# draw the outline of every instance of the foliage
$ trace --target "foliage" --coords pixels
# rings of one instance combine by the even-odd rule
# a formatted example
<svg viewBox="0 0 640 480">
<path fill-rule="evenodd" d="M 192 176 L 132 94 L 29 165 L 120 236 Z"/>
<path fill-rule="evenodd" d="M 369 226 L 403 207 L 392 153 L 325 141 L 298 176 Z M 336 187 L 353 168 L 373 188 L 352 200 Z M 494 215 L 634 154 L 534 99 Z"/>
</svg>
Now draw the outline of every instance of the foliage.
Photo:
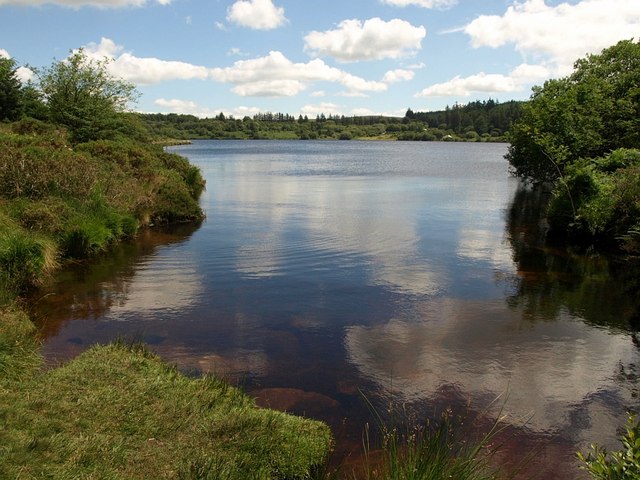
<svg viewBox="0 0 640 480">
<path fill-rule="evenodd" d="M 128 103 L 135 99 L 135 89 L 132 84 L 112 77 L 107 70 L 108 60 L 96 61 L 90 59 L 81 49 L 74 52 L 65 60 L 55 62 L 49 67 L 36 70 L 40 89 L 46 102 L 52 121 L 68 128 L 73 141 L 77 143 L 104 138 L 111 138 L 122 126 L 123 117 L 118 114 L 126 109 Z"/>
<path fill-rule="evenodd" d="M 621 241 L 622 248 L 632 248 L 632 241 L 627 241 L 632 231 L 640 227 L 640 150 L 619 149 L 606 156 L 592 159 L 578 160 L 567 167 L 564 177 L 556 184 L 548 210 L 549 225 L 556 231 L 566 232 L 574 239 L 590 239 L 590 241 L 607 242 Z"/>
<path fill-rule="evenodd" d="M 493 136 L 500 136 L 506 133 L 514 122 L 519 118 L 523 103 L 515 101 L 501 103 L 490 99 L 486 101 L 476 101 L 463 105 L 456 103 L 451 107 L 447 106 L 445 110 L 428 112 L 415 112 L 408 108 L 405 118 L 405 122 L 416 120 L 424 122 L 429 128 L 447 130 L 451 130 L 457 134 L 462 135 L 473 131 L 479 136 L 486 134 Z"/>
<path fill-rule="evenodd" d="M 21 102 L 21 83 L 16 74 L 17 69 L 15 60 L 0 56 L 0 121 L 7 120 L 15 120 L 20 116 Z"/>
<path fill-rule="evenodd" d="M 330 430 L 322 423 L 258 408 L 250 398 L 222 381 L 209 377 L 189 378 L 168 366 L 142 347 L 119 344 L 92 348 L 68 364 L 52 370 L 34 373 L 18 382 L 2 377 L 5 388 L 0 389 L 0 415 L 3 425 L 0 435 L 0 478 L 111 478 L 115 479 L 210 478 L 246 479 L 306 478 L 314 464 L 322 463 L 327 454 L 330 442 Z M 17 336 L 11 331 L 0 328 L 0 368 L 14 368 L 4 362 L 16 342 L 4 335 Z"/>
<path fill-rule="evenodd" d="M 591 477 L 595 480 L 637 480 L 640 476 L 640 422 L 636 422 L 634 416 L 630 415 L 624 431 L 620 438 L 623 449 L 607 454 L 606 450 L 596 445 L 592 445 L 592 451 L 588 453 L 586 457 L 579 451 L 578 457 L 584 464 L 583 468 L 590 473 Z"/>
<path fill-rule="evenodd" d="M 604 50 L 598 55 L 591 55 L 577 61 L 570 76 L 545 82 L 544 87 L 535 87 L 530 101 L 523 106 L 521 117 L 512 128 L 510 135 L 511 145 L 507 156 L 515 174 L 525 179 L 536 182 L 552 181 L 562 177 L 569 166 L 582 158 L 600 157 L 617 148 L 640 148 L 640 42 L 626 40 Z"/>
<path fill-rule="evenodd" d="M 23 289 L 37 284 L 57 266 L 57 251 L 55 242 L 43 235 L 28 232 L 18 226 L 15 221 L 0 210 L 0 307 L 8 303 L 17 295 L 21 293 Z"/>
<path fill-rule="evenodd" d="M 287 114 L 266 112 L 241 119 L 219 115 L 213 118 L 200 119 L 192 115 L 164 114 L 141 114 L 140 118 L 154 136 L 161 138 L 186 139 L 334 139 L 350 140 L 357 139 L 416 140 L 428 141 L 441 140 L 447 136 L 458 140 L 475 141 L 499 141 L 519 114 L 520 102 L 510 102 L 500 104 L 491 100 L 487 102 L 473 102 L 464 106 L 458 105 L 439 112 L 414 112 L 409 109 L 405 118 L 395 117 L 373 116 L 351 117 L 321 114 L 314 119 L 300 116 L 296 118 Z"/>
<path fill-rule="evenodd" d="M 72 146 L 65 130 L 59 126 L 32 119 L 24 119 L 7 126 L 0 133 L 0 216 L 3 220 L 0 229 L 0 288 L 10 297 L 37 283 L 52 270 L 58 257 L 84 257 L 104 250 L 118 240 L 134 236 L 141 224 L 202 220 L 203 215 L 197 200 L 205 186 L 200 171 L 181 157 L 163 152 L 161 147 L 124 139 L 98 141 Z"/>
</svg>

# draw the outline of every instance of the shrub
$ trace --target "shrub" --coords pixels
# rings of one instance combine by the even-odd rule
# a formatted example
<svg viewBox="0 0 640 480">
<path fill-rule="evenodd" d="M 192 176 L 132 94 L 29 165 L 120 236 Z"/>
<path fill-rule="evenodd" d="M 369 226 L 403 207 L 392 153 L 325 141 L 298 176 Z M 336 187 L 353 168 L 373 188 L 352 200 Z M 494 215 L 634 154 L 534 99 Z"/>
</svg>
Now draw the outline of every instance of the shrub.
<svg viewBox="0 0 640 480">
<path fill-rule="evenodd" d="M 184 182 L 178 172 L 170 170 L 157 179 L 159 185 L 155 193 L 154 200 L 152 207 L 153 211 L 152 218 L 155 223 L 170 223 L 182 221 L 195 221 L 203 219 L 203 214 L 196 199 L 192 196 L 189 188 Z"/>
<path fill-rule="evenodd" d="M 18 293 L 28 287 L 37 284 L 43 277 L 54 269 L 57 263 L 57 249 L 54 241 L 32 233 L 27 233 L 6 217 L 2 216 L 3 225 L 0 229 L 0 284 L 0 288 L 6 292 Z"/>
<path fill-rule="evenodd" d="M 640 224 L 640 151 L 619 149 L 604 157 L 579 161 L 568 167 L 566 175 L 557 182 L 547 212 L 547 217 L 551 226 L 554 231 L 566 232 L 576 240 L 580 239 L 612 243 L 616 239 L 622 243 L 622 247 L 634 251 L 636 242 L 634 232 Z"/>
<path fill-rule="evenodd" d="M 624 431 L 620 439 L 624 449 L 609 454 L 602 448 L 597 445 L 592 445 L 591 450 L 586 457 L 580 452 L 576 455 L 584 464 L 583 468 L 588 472 L 594 480 L 637 480 L 640 476 L 640 422 L 636 422 L 634 416 L 630 415 Z"/>
</svg>

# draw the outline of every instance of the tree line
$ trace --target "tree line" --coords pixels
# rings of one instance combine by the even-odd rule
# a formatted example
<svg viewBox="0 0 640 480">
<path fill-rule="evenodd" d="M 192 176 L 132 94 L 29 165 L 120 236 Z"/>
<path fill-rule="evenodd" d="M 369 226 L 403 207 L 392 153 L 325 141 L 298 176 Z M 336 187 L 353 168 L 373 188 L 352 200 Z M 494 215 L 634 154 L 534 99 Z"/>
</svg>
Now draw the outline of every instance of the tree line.
<svg viewBox="0 0 640 480">
<path fill-rule="evenodd" d="M 503 141 L 511 125 L 519 118 L 522 102 L 513 101 L 502 103 L 491 100 L 460 105 L 456 103 L 453 107 L 447 106 L 445 110 L 430 112 L 418 112 L 408 109 L 404 117 L 392 117 L 375 115 L 363 116 L 327 115 L 321 113 L 312 118 L 300 115 L 296 116 L 284 113 L 264 112 L 238 119 L 221 113 L 210 118 L 199 118 L 193 115 L 175 114 L 140 114 L 140 119 L 153 134 L 161 137 L 181 139 L 360 139 L 427 140 Z"/>
</svg>

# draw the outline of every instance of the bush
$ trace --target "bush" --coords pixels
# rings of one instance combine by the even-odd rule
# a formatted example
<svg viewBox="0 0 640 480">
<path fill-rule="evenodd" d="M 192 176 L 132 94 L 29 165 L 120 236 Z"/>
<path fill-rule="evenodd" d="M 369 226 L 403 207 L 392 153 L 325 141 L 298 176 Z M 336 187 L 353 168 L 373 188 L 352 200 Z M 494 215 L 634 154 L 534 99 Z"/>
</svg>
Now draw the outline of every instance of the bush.
<svg viewBox="0 0 640 480">
<path fill-rule="evenodd" d="M 203 219 L 203 214 L 196 199 L 192 196 L 189 188 L 183 181 L 179 173 L 175 171 L 167 171 L 162 177 L 157 179 L 159 186 L 156 191 L 153 206 L 152 220 L 157 223 L 171 223 L 185 221 L 197 221 Z"/>
<path fill-rule="evenodd" d="M 588 160 L 581 160 L 568 167 L 566 175 L 557 182 L 547 211 L 547 215 L 551 228 L 557 232 L 566 232 L 575 240 L 588 240 L 613 244 L 617 239 L 623 248 L 632 251 L 636 249 L 637 237 L 634 233 L 640 225 L 640 151 L 619 149 L 604 157 Z"/>
<path fill-rule="evenodd" d="M 584 464 L 583 468 L 588 471 L 594 480 L 637 480 L 640 476 L 640 422 L 636 422 L 634 416 L 630 415 L 624 431 L 620 439 L 624 449 L 607 454 L 606 450 L 596 445 L 592 445 L 592 451 L 588 453 L 586 457 L 581 453 L 577 453 L 578 457 Z"/>
</svg>

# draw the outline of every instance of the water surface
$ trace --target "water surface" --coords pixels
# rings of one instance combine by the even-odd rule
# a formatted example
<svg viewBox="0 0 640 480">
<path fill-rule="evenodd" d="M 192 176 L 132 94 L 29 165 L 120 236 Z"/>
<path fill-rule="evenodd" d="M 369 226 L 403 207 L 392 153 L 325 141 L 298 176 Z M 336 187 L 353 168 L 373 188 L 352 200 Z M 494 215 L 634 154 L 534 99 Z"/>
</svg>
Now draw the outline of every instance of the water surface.
<svg viewBox="0 0 640 480">
<path fill-rule="evenodd" d="M 616 427 L 625 422 L 625 409 L 639 409 L 637 370 L 640 352 L 631 322 L 637 317 L 636 271 L 605 258 L 589 258 L 543 247 L 536 205 L 544 200 L 509 176 L 504 144 L 371 142 L 201 141 L 172 149 L 201 167 L 208 184 L 201 201 L 208 218 L 201 226 L 167 232 L 147 232 L 138 242 L 117 248 L 113 255 L 64 270 L 54 283 L 37 294 L 35 310 L 45 341 L 44 351 L 49 361 L 71 357 L 94 343 L 121 337 L 144 339 L 164 358 L 191 372 L 214 372 L 242 385 L 263 404 L 329 421 L 336 434 L 338 457 L 358 448 L 363 424 L 371 419 L 362 397 L 363 393 L 381 410 L 392 404 L 427 418 L 448 407 L 478 413 L 498 399 L 508 424 L 507 455 L 515 460 L 535 448 L 539 454 L 530 470 L 545 478 L 578 478 L 573 453 L 595 441 L 615 448 Z"/>
</svg>

